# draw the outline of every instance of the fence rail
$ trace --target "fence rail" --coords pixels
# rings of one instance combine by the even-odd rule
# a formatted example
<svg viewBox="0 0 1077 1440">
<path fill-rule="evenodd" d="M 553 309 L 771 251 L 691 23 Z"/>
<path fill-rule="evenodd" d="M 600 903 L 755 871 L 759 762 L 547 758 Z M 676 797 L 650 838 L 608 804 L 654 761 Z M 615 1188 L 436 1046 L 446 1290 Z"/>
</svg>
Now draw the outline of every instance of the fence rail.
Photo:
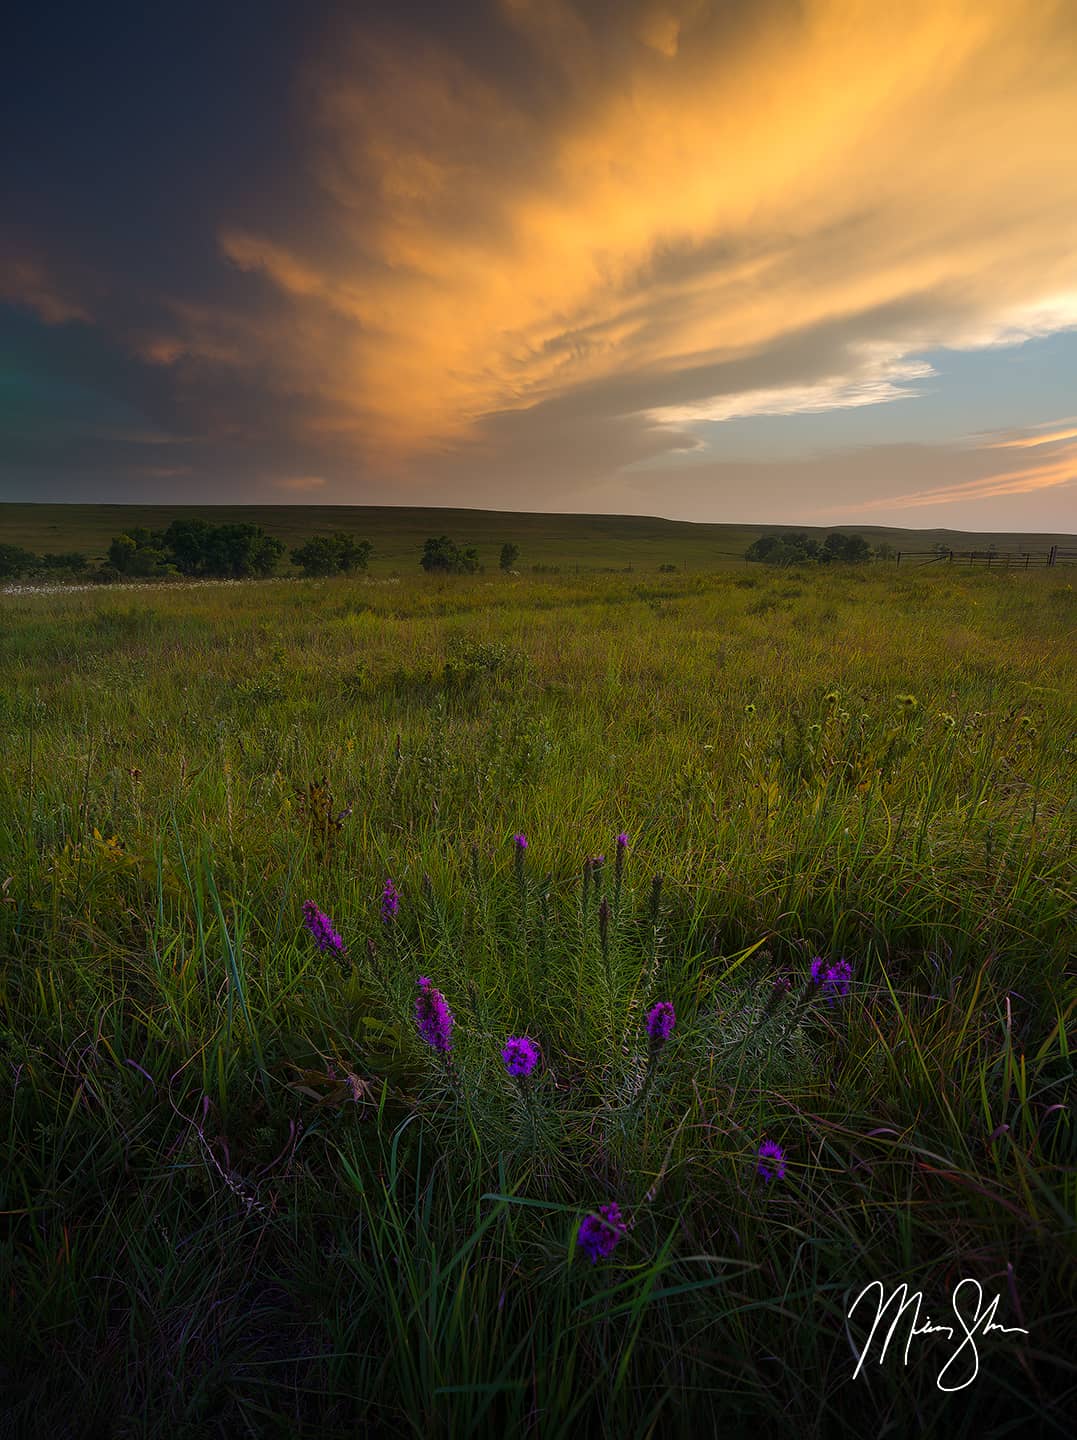
<svg viewBox="0 0 1077 1440">
<path fill-rule="evenodd" d="M 960 551 L 897 551 L 896 564 L 900 566 L 903 561 L 917 565 L 944 564 L 958 564 L 1003 569 L 1051 568 L 1056 566 L 1077 563 L 1077 550 L 1062 548 L 1056 545 L 1047 550 L 1033 551 L 999 551 L 995 549 Z"/>
</svg>

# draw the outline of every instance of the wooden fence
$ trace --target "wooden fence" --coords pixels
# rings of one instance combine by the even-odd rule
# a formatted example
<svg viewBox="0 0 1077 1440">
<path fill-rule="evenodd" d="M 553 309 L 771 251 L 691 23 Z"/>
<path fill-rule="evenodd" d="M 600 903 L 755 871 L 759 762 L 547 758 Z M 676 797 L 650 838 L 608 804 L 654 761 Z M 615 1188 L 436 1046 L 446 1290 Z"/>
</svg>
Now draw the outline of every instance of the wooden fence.
<svg viewBox="0 0 1077 1440">
<path fill-rule="evenodd" d="M 1054 545 L 1049 550 L 1033 551 L 1000 551 L 995 549 L 960 551 L 897 551 L 896 564 L 911 563 L 918 566 L 934 564 L 954 564 L 1004 569 L 1050 568 L 1077 562 L 1077 550 L 1067 549 Z"/>
</svg>

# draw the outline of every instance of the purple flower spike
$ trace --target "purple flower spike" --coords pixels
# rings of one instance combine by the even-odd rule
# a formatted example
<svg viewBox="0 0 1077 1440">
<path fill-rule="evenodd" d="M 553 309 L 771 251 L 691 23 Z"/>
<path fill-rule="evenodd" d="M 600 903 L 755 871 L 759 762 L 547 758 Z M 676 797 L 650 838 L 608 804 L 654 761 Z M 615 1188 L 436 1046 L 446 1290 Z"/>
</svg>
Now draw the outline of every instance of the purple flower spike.
<svg viewBox="0 0 1077 1440">
<path fill-rule="evenodd" d="M 817 956 L 812 960 L 810 970 L 810 984 L 814 986 L 820 985 L 823 981 L 826 966 L 824 960 L 821 956 Z"/>
<path fill-rule="evenodd" d="M 311 901 L 306 901 L 303 906 L 304 925 L 311 935 L 318 949 L 323 953 L 330 952 L 338 956 L 345 954 L 345 945 L 328 916 Z"/>
<path fill-rule="evenodd" d="M 777 1143 L 765 1139 L 758 1148 L 756 1172 L 767 1183 L 776 1179 L 783 1179 L 785 1175 L 785 1153 Z"/>
<path fill-rule="evenodd" d="M 429 1046 L 440 1053 L 447 1054 L 451 1051 L 454 1018 L 441 992 L 433 987 L 428 977 L 420 977 L 417 982 L 419 991 L 415 1004 L 415 1020 L 421 1039 Z"/>
<path fill-rule="evenodd" d="M 617 836 L 616 843 L 617 849 L 620 854 L 626 851 L 629 845 L 629 838 L 626 833 L 622 832 Z"/>
<path fill-rule="evenodd" d="M 616 1202 L 609 1202 L 599 1206 L 595 1215 L 588 1215 L 580 1224 L 577 1243 L 591 1259 L 592 1264 L 610 1255 L 627 1233 L 627 1227 L 622 1219 L 619 1207 Z"/>
<path fill-rule="evenodd" d="M 522 833 L 518 833 L 513 836 L 513 841 L 517 851 L 520 852 L 526 851 L 528 847 L 528 840 L 526 835 Z"/>
<path fill-rule="evenodd" d="M 531 1075 L 539 1063 L 540 1053 L 538 1045 L 528 1035 L 518 1037 L 509 1037 L 501 1053 L 507 1073 L 514 1078 L 525 1078 Z"/>
<path fill-rule="evenodd" d="M 663 1046 L 674 1029 L 676 1018 L 673 1005 L 667 1001 L 662 1001 L 655 1004 L 648 1013 L 646 1019 L 646 1029 L 651 1049 L 655 1052 Z"/>
<path fill-rule="evenodd" d="M 383 890 L 381 904 L 381 917 L 384 923 L 389 923 L 396 917 L 399 907 L 399 894 L 391 879 L 387 878 Z"/>
<path fill-rule="evenodd" d="M 827 969 L 823 983 L 823 992 L 827 999 L 829 1004 L 833 1005 L 838 998 L 848 994 L 852 975 L 852 966 L 842 958 L 832 966 Z"/>
</svg>

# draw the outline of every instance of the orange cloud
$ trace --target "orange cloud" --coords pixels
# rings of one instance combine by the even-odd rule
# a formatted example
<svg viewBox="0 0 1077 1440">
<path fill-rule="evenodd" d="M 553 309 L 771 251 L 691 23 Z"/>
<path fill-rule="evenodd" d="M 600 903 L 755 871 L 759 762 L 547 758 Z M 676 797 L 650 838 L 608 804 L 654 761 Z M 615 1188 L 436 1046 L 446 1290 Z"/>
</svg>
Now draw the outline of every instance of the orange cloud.
<svg viewBox="0 0 1077 1440">
<path fill-rule="evenodd" d="M 29 257 L 9 256 L 0 258 L 0 301 L 32 309 L 47 325 L 63 325 L 74 321 L 91 324 L 93 318 L 85 305 L 74 299 L 41 261 Z"/>
<path fill-rule="evenodd" d="M 500 18 L 522 50 L 531 84 L 514 85 L 460 52 L 390 26 L 356 36 L 342 30 L 307 78 L 313 166 L 333 211 L 315 246 L 298 227 L 274 237 L 229 223 L 220 232 L 221 251 L 235 266 L 262 277 L 281 305 L 267 310 L 257 358 L 281 388 L 309 395 L 311 431 L 357 434 L 387 457 L 469 444 L 489 418 L 630 377 L 664 397 L 636 408 L 668 423 L 897 399 L 906 358 L 929 347 L 1005 343 L 1077 322 L 1077 173 L 1069 150 L 1077 127 L 1077 10 L 1050 0 L 910 0 L 898 10 L 863 0 L 810 0 L 796 8 L 761 2 L 748 22 L 705 0 L 626 5 L 619 26 L 597 27 L 589 11 L 561 0 L 504 0 Z M 805 359 L 798 378 L 707 392 L 700 371 L 773 352 L 792 337 L 847 322 L 850 341 L 838 358 Z"/>
<path fill-rule="evenodd" d="M 1001 449 L 1010 448 L 1030 448 L 1053 444 L 1067 440 L 1077 438 L 1077 427 L 1052 430 L 1043 434 L 998 440 L 990 443 L 989 448 Z"/>
<path fill-rule="evenodd" d="M 1020 494 L 1067 485 L 1077 481 L 1077 445 L 1073 445 L 1050 460 L 963 482 L 865 501 L 845 508 L 865 512 L 975 501 Z"/>
</svg>

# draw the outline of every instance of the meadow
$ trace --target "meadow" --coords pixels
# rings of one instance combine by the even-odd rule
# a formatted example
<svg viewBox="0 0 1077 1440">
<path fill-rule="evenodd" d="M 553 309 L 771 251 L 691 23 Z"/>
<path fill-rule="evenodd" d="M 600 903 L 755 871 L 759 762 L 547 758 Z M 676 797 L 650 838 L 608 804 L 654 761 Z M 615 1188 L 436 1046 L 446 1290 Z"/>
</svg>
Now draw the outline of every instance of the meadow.
<svg viewBox="0 0 1077 1440">
<path fill-rule="evenodd" d="M 9 596 L 0 600 L 0 1265 L 4 1292 L 0 1381 L 10 1436 L 737 1435 L 765 1424 L 810 1436 L 1067 1435 L 1077 1401 L 1077 1145 L 1073 1109 L 1074 592 L 1071 572 L 872 568 L 432 578 L 406 576 Z M 1000 1299 L 993 1332 L 939 1378 L 957 1342 L 926 1334 L 853 1372 L 870 1326 L 855 1297 L 872 1282 L 921 1290 L 931 1322 L 955 1324 L 949 1296 L 966 1276 Z M 430 1045 L 415 1020 L 421 976 L 442 995 L 454 1018 L 450 1050 Z M 533 1038 L 540 1060 L 529 1077 L 508 1075 L 501 1050 L 513 1035 Z M 329 917 L 342 945 L 303 923 L 308 901 Z M 668 1038 L 646 1028 L 659 1001 L 676 1012 Z"/>
<path fill-rule="evenodd" d="M 217 524 L 254 523 L 291 549 L 315 535 L 342 531 L 373 542 L 370 572 L 374 577 L 413 576 L 426 538 L 447 533 L 463 545 L 475 547 L 483 565 L 496 570 L 501 545 L 508 541 L 520 546 L 519 570 L 530 573 L 537 566 L 562 574 L 616 571 L 634 567 L 653 573 L 663 562 L 691 572 L 741 566 L 744 550 L 762 534 L 800 529 L 822 541 L 829 527 L 692 523 L 648 516 L 552 514 L 403 506 L 229 505 L 210 506 L 0 503 L 0 541 L 38 553 L 81 550 L 96 564 L 103 559 L 113 536 L 135 528 L 164 529 L 174 520 L 208 519 Z M 999 552 L 1047 552 L 1057 541 L 1073 550 L 1077 537 L 1054 534 L 903 529 L 866 525 L 855 527 L 875 547 L 885 542 L 896 550 L 924 552 L 940 543 L 956 551 L 983 550 L 993 543 Z"/>
</svg>

